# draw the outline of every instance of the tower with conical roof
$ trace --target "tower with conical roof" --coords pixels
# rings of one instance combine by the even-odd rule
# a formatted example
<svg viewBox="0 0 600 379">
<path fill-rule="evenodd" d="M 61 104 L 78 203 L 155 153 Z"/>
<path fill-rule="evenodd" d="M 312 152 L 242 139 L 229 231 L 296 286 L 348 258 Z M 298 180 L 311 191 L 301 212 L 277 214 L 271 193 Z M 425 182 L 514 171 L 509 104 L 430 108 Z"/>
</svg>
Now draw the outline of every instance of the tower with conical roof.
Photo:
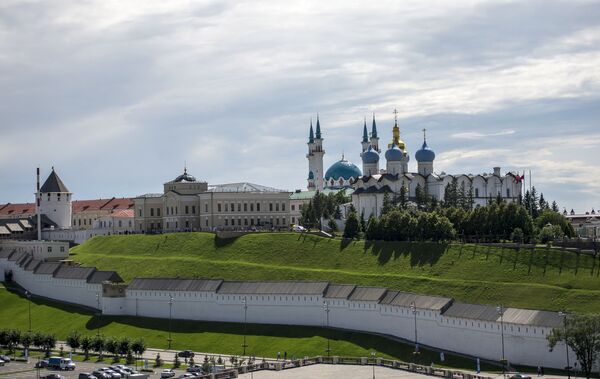
<svg viewBox="0 0 600 379">
<path fill-rule="evenodd" d="M 307 186 L 308 190 L 317 190 L 322 191 L 324 187 L 323 170 L 323 157 L 325 153 L 323 149 L 323 139 L 322 137 L 319 117 L 317 114 L 316 133 L 313 132 L 312 118 L 311 118 L 308 145 L 308 152 L 306 156 L 309 164 L 309 171 L 307 180 L 308 184 Z"/>
<path fill-rule="evenodd" d="M 40 204 L 38 210 L 41 215 L 46 215 L 50 220 L 56 224 L 59 229 L 70 229 L 72 224 L 72 203 L 71 194 L 52 166 L 52 171 L 42 186 L 39 191 L 39 200 Z"/>
<path fill-rule="evenodd" d="M 379 139 L 377 131 L 376 121 L 375 119 L 375 115 L 373 112 L 372 126 L 370 142 L 372 147 L 377 153 L 381 153 L 381 151 L 379 147 Z"/>
<path fill-rule="evenodd" d="M 370 145 L 368 131 L 367 133 L 366 117 L 364 121 L 363 131 L 363 135 L 361 143 L 362 147 L 362 152 L 364 153 L 368 149 Z"/>
<path fill-rule="evenodd" d="M 423 129 L 423 143 L 421 149 L 415 153 L 415 157 L 418 163 L 418 173 L 424 176 L 429 175 L 433 173 L 433 165 L 435 157 L 434 151 L 429 148 L 427 144 L 426 137 L 426 129 Z"/>
</svg>

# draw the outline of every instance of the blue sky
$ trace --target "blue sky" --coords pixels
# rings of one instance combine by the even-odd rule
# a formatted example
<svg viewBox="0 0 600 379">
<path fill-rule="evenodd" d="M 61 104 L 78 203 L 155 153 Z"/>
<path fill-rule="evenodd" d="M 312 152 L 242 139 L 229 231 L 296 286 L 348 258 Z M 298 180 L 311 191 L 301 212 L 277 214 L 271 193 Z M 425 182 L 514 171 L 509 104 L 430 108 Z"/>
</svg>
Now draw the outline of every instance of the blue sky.
<svg viewBox="0 0 600 379">
<path fill-rule="evenodd" d="M 443 1 L 299 2 L 59 1 L 8 1 L 0 3 L 0 203 L 33 201 L 35 167 L 39 164 L 46 175 L 53 165 L 77 199 L 129 196 L 161 191 L 163 183 L 179 175 L 186 161 L 190 173 L 211 183 L 246 181 L 292 190 L 306 187 L 307 163 L 305 158 L 309 119 L 319 113 L 323 129 L 326 167 L 344 155 L 359 166 L 363 117 L 376 113 L 381 137 L 390 139 L 394 108 L 398 109 L 402 135 L 413 158 L 409 166 L 415 170 L 414 153 L 422 143 L 422 129 L 427 127 L 429 146 L 437 152 L 435 171 L 453 173 L 491 172 L 494 165 L 507 170 L 533 170 L 533 183 L 549 198 L 578 211 L 600 208 L 600 3 L 592 1 Z"/>
</svg>

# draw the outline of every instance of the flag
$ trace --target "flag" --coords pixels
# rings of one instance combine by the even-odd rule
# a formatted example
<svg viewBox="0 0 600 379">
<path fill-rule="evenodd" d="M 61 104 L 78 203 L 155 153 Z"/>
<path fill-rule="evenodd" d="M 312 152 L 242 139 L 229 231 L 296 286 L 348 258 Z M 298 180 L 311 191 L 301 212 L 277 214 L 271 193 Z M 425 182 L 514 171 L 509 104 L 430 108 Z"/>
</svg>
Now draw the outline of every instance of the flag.
<svg viewBox="0 0 600 379">
<path fill-rule="evenodd" d="M 516 183 L 522 183 L 525 177 L 523 173 L 523 175 L 519 175 L 518 172 L 514 177 L 515 184 Z"/>
</svg>

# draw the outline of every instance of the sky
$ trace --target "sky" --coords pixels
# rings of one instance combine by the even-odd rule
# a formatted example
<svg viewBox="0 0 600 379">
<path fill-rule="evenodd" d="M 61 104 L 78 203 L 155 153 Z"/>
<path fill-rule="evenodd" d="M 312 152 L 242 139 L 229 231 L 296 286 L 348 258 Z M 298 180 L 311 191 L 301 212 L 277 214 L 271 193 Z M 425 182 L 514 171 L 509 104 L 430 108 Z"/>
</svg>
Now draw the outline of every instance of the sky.
<svg viewBox="0 0 600 379">
<path fill-rule="evenodd" d="M 124 197 L 162 191 L 162 184 L 178 176 L 186 164 L 189 173 L 212 184 L 246 181 L 289 190 L 306 188 L 308 126 L 319 114 L 324 138 L 325 168 L 344 156 L 359 166 L 363 120 L 375 114 L 382 145 L 390 140 L 395 110 L 410 157 L 409 170 L 416 171 L 414 153 L 422 143 L 422 129 L 426 128 L 428 145 L 437 153 L 433 171 L 457 174 L 491 172 L 495 165 L 506 171 L 532 172 L 532 184 L 549 199 L 578 212 L 600 208 L 600 2 L 596 1 L 268 1 L 39 1 L 0 1 L 0 203 L 34 201 L 36 166 L 47 176 L 53 165 L 76 199 Z"/>
</svg>

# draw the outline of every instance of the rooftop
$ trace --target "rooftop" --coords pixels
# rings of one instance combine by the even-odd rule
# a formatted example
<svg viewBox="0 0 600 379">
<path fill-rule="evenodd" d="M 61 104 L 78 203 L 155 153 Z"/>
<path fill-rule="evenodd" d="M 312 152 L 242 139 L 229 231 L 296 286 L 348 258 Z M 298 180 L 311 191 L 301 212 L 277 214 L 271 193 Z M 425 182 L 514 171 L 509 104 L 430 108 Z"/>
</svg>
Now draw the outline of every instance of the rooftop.
<svg viewBox="0 0 600 379">
<path fill-rule="evenodd" d="M 221 193 L 226 192 L 274 192 L 289 192 L 287 191 L 274 188 L 247 182 L 240 182 L 238 183 L 231 183 L 214 185 L 210 185 L 208 191 L 209 192 Z"/>
</svg>

